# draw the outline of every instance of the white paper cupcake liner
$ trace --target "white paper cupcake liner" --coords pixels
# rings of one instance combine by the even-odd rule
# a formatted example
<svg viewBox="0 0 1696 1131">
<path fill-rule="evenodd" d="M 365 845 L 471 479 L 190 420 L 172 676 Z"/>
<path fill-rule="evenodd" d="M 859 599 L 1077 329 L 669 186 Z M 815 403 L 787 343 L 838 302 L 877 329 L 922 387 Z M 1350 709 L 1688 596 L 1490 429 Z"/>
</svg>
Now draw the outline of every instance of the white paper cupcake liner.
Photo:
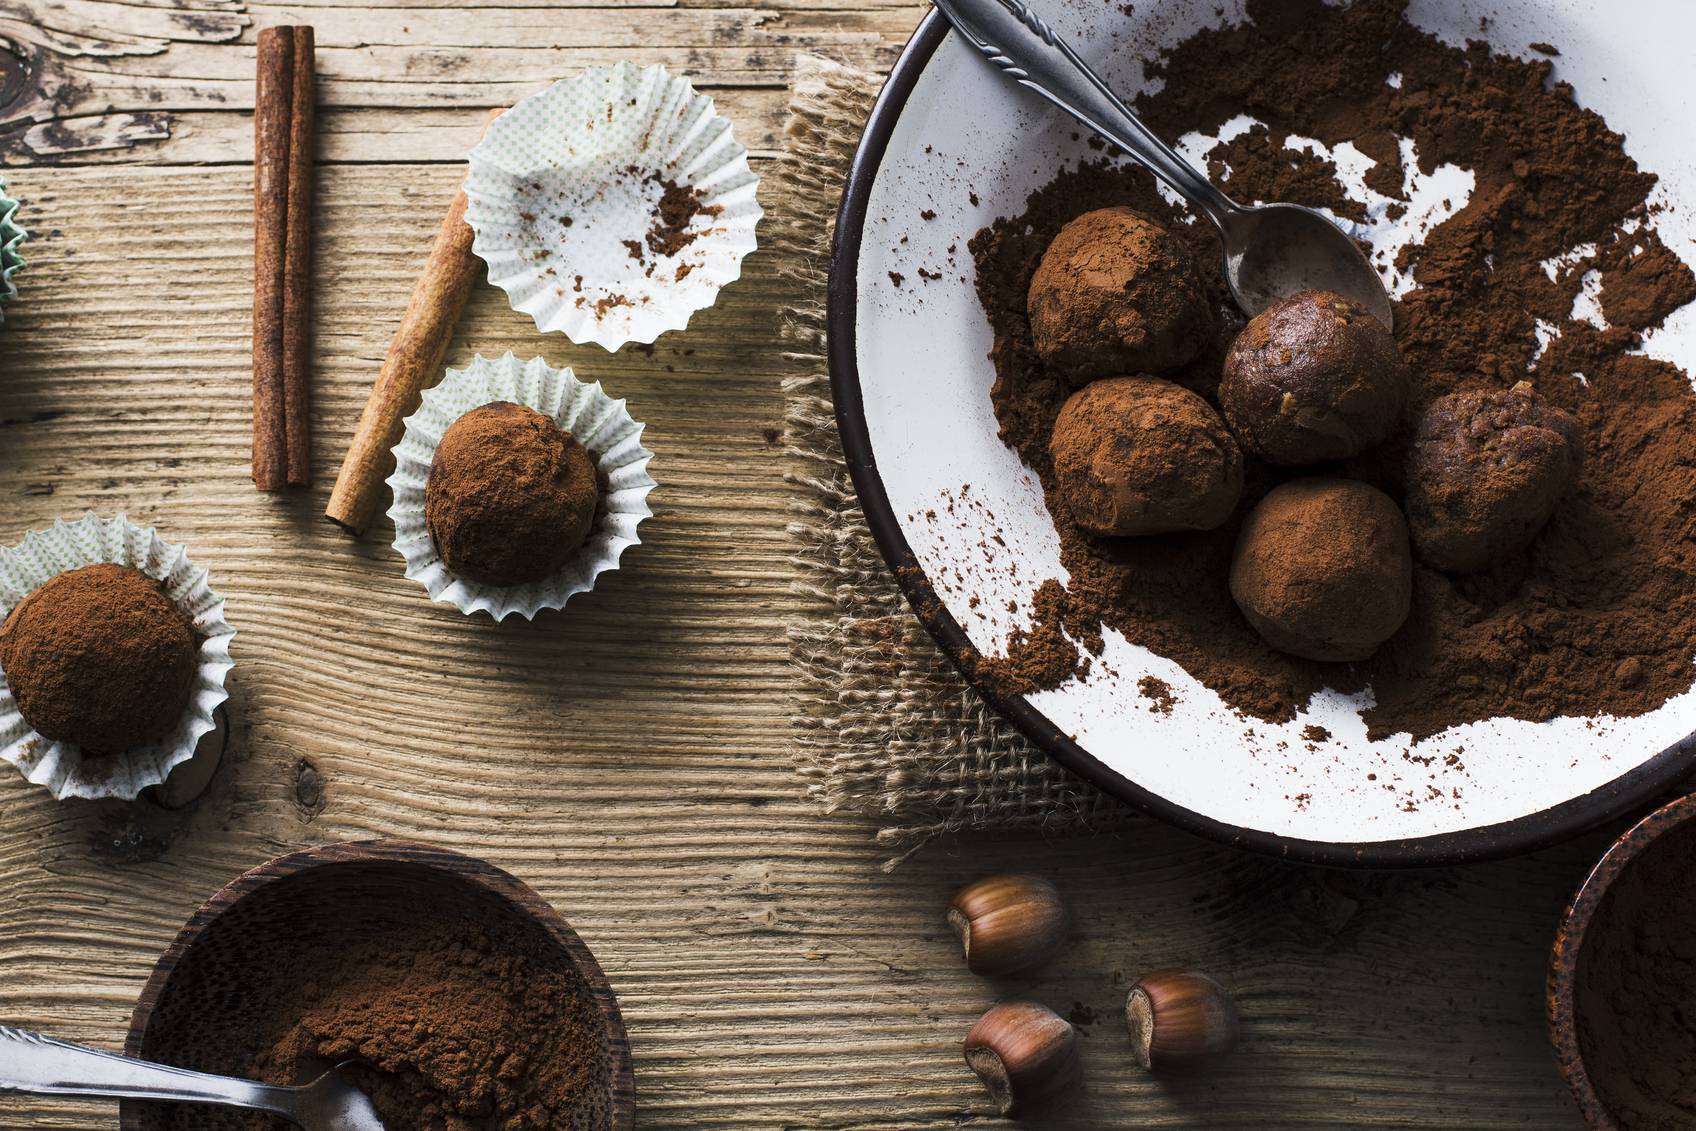
<svg viewBox="0 0 1696 1131">
<path fill-rule="evenodd" d="M 225 599 L 210 587 L 207 569 L 191 562 L 183 546 L 166 543 L 155 529 L 136 526 L 121 515 L 104 521 L 91 513 L 72 523 L 60 521 L 47 530 L 31 532 L 16 546 L 0 548 L 0 618 L 54 576 L 89 565 L 111 563 L 130 566 L 165 583 L 168 596 L 191 618 L 200 641 L 198 672 L 189 707 L 174 732 L 161 742 L 119 754 L 85 758 L 78 746 L 39 735 L 25 722 L 0 671 L 0 758 L 17 767 L 30 782 L 45 787 L 57 798 L 118 798 L 132 801 L 147 787 L 163 783 L 173 768 L 193 756 L 202 737 L 216 727 L 214 713 L 229 698 L 224 682 L 233 665 L 229 648 L 236 631 L 225 619 Z"/>
<path fill-rule="evenodd" d="M 684 328 L 694 312 L 711 306 L 721 288 L 739 277 L 742 259 L 756 247 L 758 181 L 729 121 L 716 115 L 713 101 L 660 66 L 620 65 L 595 67 L 520 102 L 496 120 L 469 157 L 467 221 L 476 232 L 474 251 L 487 263 L 489 280 L 505 291 L 514 310 L 530 314 L 543 332 L 561 331 L 578 344 L 593 342 L 613 351 L 630 342 L 651 343 L 665 331 Z M 694 238 L 668 255 L 648 242 L 658 223 L 656 209 L 666 181 L 695 190 L 705 211 L 694 216 L 684 231 Z"/>
<path fill-rule="evenodd" d="M 645 499 L 656 484 L 647 471 L 653 454 L 639 442 L 644 426 L 629 415 L 624 401 L 611 399 L 598 383 L 586 386 L 569 368 L 553 369 L 540 357 L 522 363 L 510 352 L 497 360 L 476 356 L 464 370 L 449 369 L 442 383 L 424 393 L 420 410 L 406 420 L 403 438 L 394 450 L 396 469 L 388 481 L 394 493 L 389 513 L 396 530 L 394 546 L 406 560 L 406 575 L 421 582 L 432 599 L 454 605 L 467 614 L 485 612 L 498 621 L 514 614 L 532 619 L 540 610 L 562 608 L 572 596 L 590 590 L 601 573 L 617 568 L 624 550 L 639 543 L 638 526 L 652 513 Z M 510 587 L 485 585 L 454 576 L 440 558 L 425 523 L 425 488 L 437 446 L 450 425 L 471 409 L 496 401 L 516 402 L 550 417 L 588 449 L 600 474 L 603 494 L 592 532 L 577 556 L 548 579 Z"/>
<path fill-rule="evenodd" d="M 7 185 L 4 177 L 0 175 L 0 323 L 4 318 L 4 305 L 17 296 L 17 287 L 13 277 L 27 264 L 19 250 L 28 233 L 15 221 L 19 203 L 7 194 Z"/>
</svg>

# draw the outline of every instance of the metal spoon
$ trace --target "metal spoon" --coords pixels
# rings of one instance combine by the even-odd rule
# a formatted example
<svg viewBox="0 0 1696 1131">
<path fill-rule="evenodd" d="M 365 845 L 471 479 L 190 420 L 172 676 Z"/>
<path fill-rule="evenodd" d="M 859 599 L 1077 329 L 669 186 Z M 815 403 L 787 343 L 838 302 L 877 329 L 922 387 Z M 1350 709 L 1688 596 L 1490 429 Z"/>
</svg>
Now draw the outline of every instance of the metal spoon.
<svg viewBox="0 0 1696 1131">
<path fill-rule="evenodd" d="M 1320 211 L 1285 203 L 1248 207 L 1237 204 L 1153 133 L 1076 54 L 1069 44 L 1019 0 L 933 0 L 957 31 L 1011 79 L 1039 94 L 1136 159 L 1213 222 L 1223 241 L 1226 280 L 1238 305 L 1251 317 L 1281 299 L 1304 290 L 1328 290 L 1358 301 L 1388 326 L 1393 318 L 1390 298 L 1381 279 L 1356 243 Z"/>
<path fill-rule="evenodd" d="M 283 1087 L 149 1063 L 110 1052 L 78 1046 L 22 1030 L 0 1027 L 0 1091 L 63 1096 L 95 1096 L 214 1104 L 272 1113 L 307 1131 L 385 1131 L 381 1121 L 367 1096 L 338 1075 L 344 1064 L 302 1087 Z"/>
</svg>

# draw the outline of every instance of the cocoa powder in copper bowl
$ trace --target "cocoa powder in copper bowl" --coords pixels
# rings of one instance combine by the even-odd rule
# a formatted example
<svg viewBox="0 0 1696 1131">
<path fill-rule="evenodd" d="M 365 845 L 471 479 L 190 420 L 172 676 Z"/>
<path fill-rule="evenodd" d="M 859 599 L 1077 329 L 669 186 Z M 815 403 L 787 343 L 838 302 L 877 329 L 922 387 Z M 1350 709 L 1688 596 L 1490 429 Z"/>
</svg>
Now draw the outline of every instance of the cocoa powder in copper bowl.
<svg viewBox="0 0 1696 1131">
<path fill-rule="evenodd" d="M 1576 892 L 1556 934 L 1547 982 L 1546 1006 L 1558 1064 L 1588 1125 L 1598 1131 L 1673 1131 L 1696 1127 L 1696 882 L 1696 797 L 1695 793 L 1671 802 L 1643 819 L 1616 840 Z"/>
<path fill-rule="evenodd" d="M 158 962 L 134 1012 L 125 1052 L 163 1063 L 287 1084 L 304 1083 L 337 1063 L 348 1063 L 347 1077 L 367 1092 L 390 1131 L 440 1127 L 496 1131 L 626 1131 L 635 1121 L 629 1046 L 615 997 L 592 954 L 556 911 L 519 880 L 487 863 L 442 849 L 400 840 L 327 846 L 280 857 L 234 880 L 199 909 Z M 120 1110 L 123 1131 L 274 1131 L 288 1125 L 268 1117 L 215 1107 L 124 1101 Z"/>
</svg>

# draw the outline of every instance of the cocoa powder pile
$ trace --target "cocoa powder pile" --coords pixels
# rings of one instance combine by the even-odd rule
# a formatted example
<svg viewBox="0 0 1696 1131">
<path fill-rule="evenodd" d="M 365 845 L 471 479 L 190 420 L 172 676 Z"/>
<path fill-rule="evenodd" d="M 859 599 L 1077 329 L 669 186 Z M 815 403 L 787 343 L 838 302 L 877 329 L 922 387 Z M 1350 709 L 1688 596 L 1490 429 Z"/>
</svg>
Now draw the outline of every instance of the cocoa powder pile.
<svg viewBox="0 0 1696 1131">
<path fill-rule="evenodd" d="M 1449 162 L 1476 176 L 1467 204 L 1398 256 L 1416 285 L 1397 302 L 1395 338 L 1413 381 L 1397 436 L 1363 456 L 1304 470 L 1365 481 L 1402 503 L 1409 434 L 1432 400 L 1454 391 L 1504 389 L 1529 380 L 1541 399 L 1575 418 L 1583 433 L 1583 476 L 1532 543 L 1479 573 L 1458 576 L 1416 565 L 1411 614 L 1401 631 L 1364 663 L 1307 662 L 1270 649 L 1229 599 L 1227 573 L 1243 516 L 1291 473 L 1250 457 L 1238 513 L 1217 530 L 1125 539 L 1091 537 L 1073 528 L 1047 450 L 1055 418 L 1071 389 L 1033 348 L 1025 295 L 1044 249 L 1067 222 L 1094 209 L 1130 206 L 1188 242 L 1220 320 L 1220 332 L 1197 361 L 1164 374 L 1216 402 L 1223 356 L 1242 323 L 1221 280 L 1216 236 L 1159 195 L 1147 173 L 1102 162 L 1071 170 L 1031 196 L 1023 215 L 999 220 L 972 239 L 979 296 L 994 328 L 994 403 L 1003 437 L 1039 475 L 1059 529 L 1069 584 L 1048 580 L 1035 595 L 1035 626 L 980 672 L 1005 694 L 1055 686 L 1088 668 L 1106 625 L 1180 664 L 1240 712 L 1270 720 L 1288 720 L 1320 687 L 1373 688 L 1377 703 L 1365 715 L 1373 738 L 1406 731 L 1419 738 L 1474 719 L 1643 714 L 1691 686 L 1696 670 L 1696 402 L 1687 373 L 1633 352 L 1668 314 L 1696 297 L 1696 278 L 1657 237 L 1648 197 L 1656 179 L 1624 154 L 1623 139 L 1551 77 L 1551 63 L 1493 55 L 1483 42 L 1452 48 L 1409 24 L 1404 0 L 1361 0 L 1344 8 L 1313 0 L 1250 0 L 1248 24 L 1198 33 L 1154 65 L 1164 87 L 1136 107 L 1164 137 L 1213 132 L 1241 113 L 1266 124 L 1209 155 L 1214 174 L 1238 199 L 1288 199 L 1349 214 L 1332 163 L 1286 146 L 1291 135 L 1353 145 L 1377 162 L 1365 181 L 1405 210 L 1401 138 L 1409 139 L 1426 174 Z M 1606 331 L 1573 314 L 1589 272 L 1599 273 Z M 1555 341 L 1539 346 L 1538 322 L 1554 328 Z"/>
<path fill-rule="evenodd" d="M 306 1083 L 333 1065 L 351 1061 L 347 1076 L 370 1097 L 388 1131 L 572 1131 L 610 1126 L 608 1050 L 603 1018 L 588 989 L 540 927 L 467 891 L 417 892 L 363 882 L 356 867 L 335 869 L 341 876 L 282 881 L 224 914 L 179 965 L 149 1025 L 146 1054 L 162 1062 L 278 1083 Z M 284 1131 L 288 1124 L 265 1116 L 184 1105 L 149 1105 L 142 1126 L 151 1131 Z"/>
<path fill-rule="evenodd" d="M 1586 1068 L 1602 1102 L 1626 1131 L 1687 1131 L 1696 1126 L 1696 889 L 1687 881 L 1696 865 L 1696 831 L 1687 826 L 1668 832 L 1627 867 L 1609 889 L 1587 930 L 1574 984 L 1576 1023 Z"/>
</svg>

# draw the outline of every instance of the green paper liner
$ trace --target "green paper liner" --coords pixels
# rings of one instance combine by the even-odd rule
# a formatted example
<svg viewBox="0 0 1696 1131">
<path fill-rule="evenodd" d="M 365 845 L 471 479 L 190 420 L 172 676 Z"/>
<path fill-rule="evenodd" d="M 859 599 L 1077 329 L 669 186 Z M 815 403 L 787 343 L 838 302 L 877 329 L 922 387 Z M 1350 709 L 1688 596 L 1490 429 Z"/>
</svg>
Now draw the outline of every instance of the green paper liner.
<svg viewBox="0 0 1696 1131">
<path fill-rule="evenodd" d="M 19 250 L 28 233 L 15 221 L 19 203 L 7 194 L 7 185 L 4 177 L 0 175 L 0 322 L 3 322 L 3 306 L 17 295 L 17 287 L 13 277 L 27 264 Z"/>
</svg>

